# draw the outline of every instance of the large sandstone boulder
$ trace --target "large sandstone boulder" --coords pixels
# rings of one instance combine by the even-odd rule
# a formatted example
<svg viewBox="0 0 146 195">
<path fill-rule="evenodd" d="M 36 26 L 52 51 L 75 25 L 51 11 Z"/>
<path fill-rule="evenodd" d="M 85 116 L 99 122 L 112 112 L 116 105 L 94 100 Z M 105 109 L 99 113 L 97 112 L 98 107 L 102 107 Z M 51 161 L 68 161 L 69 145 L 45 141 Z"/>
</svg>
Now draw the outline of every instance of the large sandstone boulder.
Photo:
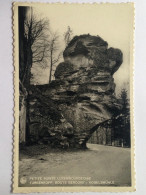
<svg viewBox="0 0 146 195">
<path fill-rule="evenodd" d="M 118 113 L 120 107 L 114 94 L 115 90 L 115 85 L 113 75 L 118 69 L 122 62 L 122 53 L 119 49 L 109 48 L 107 42 L 106 42 L 98 36 L 84 35 L 74 37 L 65 50 L 63 54 L 64 58 L 64 62 L 60 63 L 57 67 L 55 74 L 56 79 L 49 84 L 50 85 L 40 86 L 39 89 L 44 97 L 52 101 L 56 105 L 57 113 L 60 113 L 58 121 L 56 125 L 54 119 L 52 120 L 53 128 L 48 126 L 48 131 L 55 132 L 56 128 L 62 137 L 61 144 L 64 140 L 68 147 L 74 147 L 81 148 L 86 146 L 86 141 L 90 138 L 92 131 L 93 127 L 111 118 Z M 57 135 L 58 134 L 54 134 L 53 140 Z"/>
</svg>

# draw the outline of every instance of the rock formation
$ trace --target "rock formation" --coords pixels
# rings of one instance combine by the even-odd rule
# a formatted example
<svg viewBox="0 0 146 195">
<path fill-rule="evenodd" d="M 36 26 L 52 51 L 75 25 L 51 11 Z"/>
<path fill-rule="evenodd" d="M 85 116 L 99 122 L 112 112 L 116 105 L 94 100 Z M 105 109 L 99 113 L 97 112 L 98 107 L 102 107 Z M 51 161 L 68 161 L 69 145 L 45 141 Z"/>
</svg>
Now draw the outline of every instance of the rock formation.
<svg viewBox="0 0 146 195">
<path fill-rule="evenodd" d="M 98 36 L 82 35 L 73 38 L 63 53 L 64 61 L 57 66 L 55 73 L 55 80 L 48 85 L 38 86 L 36 91 L 33 86 L 30 96 L 30 121 L 33 121 L 30 126 L 30 131 L 39 131 L 38 135 L 42 134 L 42 137 L 45 137 L 49 144 L 59 146 L 65 147 L 82 148 L 86 147 L 86 143 L 93 132 L 93 127 L 109 119 L 119 111 L 120 107 L 115 96 L 114 97 L 115 85 L 113 75 L 118 69 L 122 62 L 122 52 L 118 49 L 108 48 L 108 43 L 106 42 Z M 35 118 L 37 114 L 37 121 Z"/>
</svg>

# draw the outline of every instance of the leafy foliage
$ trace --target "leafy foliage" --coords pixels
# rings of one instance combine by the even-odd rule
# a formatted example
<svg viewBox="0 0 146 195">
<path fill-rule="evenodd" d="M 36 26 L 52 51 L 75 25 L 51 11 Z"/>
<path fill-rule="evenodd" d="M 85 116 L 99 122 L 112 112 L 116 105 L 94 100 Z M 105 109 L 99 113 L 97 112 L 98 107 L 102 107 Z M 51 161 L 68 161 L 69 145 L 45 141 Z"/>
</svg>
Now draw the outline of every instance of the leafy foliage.
<svg viewBox="0 0 146 195">
<path fill-rule="evenodd" d="M 127 95 L 127 90 L 123 88 L 121 91 L 120 95 L 119 96 L 121 100 L 122 106 L 122 111 L 121 109 L 122 114 L 128 115 L 129 113 L 129 103 Z"/>
</svg>

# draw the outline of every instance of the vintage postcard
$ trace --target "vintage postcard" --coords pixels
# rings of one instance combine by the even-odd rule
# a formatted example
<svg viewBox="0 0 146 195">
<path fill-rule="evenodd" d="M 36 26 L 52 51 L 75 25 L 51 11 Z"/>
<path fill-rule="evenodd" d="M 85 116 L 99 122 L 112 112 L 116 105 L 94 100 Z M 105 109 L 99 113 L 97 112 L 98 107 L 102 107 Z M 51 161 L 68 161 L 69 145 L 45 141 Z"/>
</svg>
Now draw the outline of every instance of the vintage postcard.
<svg viewBox="0 0 146 195">
<path fill-rule="evenodd" d="M 134 154 L 134 137 L 133 114 L 133 80 L 134 10 L 134 3 L 128 3 L 83 4 L 53 3 L 17 3 L 13 3 L 13 13 L 14 61 L 15 71 L 14 73 L 15 105 L 14 153 L 13 162 L 13 192 L 17 193 L 42 192 L 67 192 L 102 191 L 114 192 L 135 191 Z"/>
</svg>

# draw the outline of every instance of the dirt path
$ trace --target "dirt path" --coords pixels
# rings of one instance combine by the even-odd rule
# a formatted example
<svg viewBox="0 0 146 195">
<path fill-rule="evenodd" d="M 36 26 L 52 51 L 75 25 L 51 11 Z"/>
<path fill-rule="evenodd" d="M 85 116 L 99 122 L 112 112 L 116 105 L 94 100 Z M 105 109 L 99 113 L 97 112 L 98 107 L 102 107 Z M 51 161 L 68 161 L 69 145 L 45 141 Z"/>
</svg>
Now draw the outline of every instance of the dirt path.
<svg viewBox="0 0 146 195">
<path fill-rule="evenodd" d="M 100 181 L 109 180 L 114 182 L 116 186 L 124 186 L 130 185 L 130 179 L 131 175 L 130 170 L 130 149 L 107 146 L 92 144 L 88 144 L 89 149 L 85 150 L 73 151 L 67 151 L 51 150 L 47 153 L 40 155 L 29 156 L 25 154 L 21 154 L 20 163 L 20 177 L 44 177 L 53 176 L 60 177 L 64 176 L 81 177 L 92 177 L 92 180 Z"/>
</svg>

